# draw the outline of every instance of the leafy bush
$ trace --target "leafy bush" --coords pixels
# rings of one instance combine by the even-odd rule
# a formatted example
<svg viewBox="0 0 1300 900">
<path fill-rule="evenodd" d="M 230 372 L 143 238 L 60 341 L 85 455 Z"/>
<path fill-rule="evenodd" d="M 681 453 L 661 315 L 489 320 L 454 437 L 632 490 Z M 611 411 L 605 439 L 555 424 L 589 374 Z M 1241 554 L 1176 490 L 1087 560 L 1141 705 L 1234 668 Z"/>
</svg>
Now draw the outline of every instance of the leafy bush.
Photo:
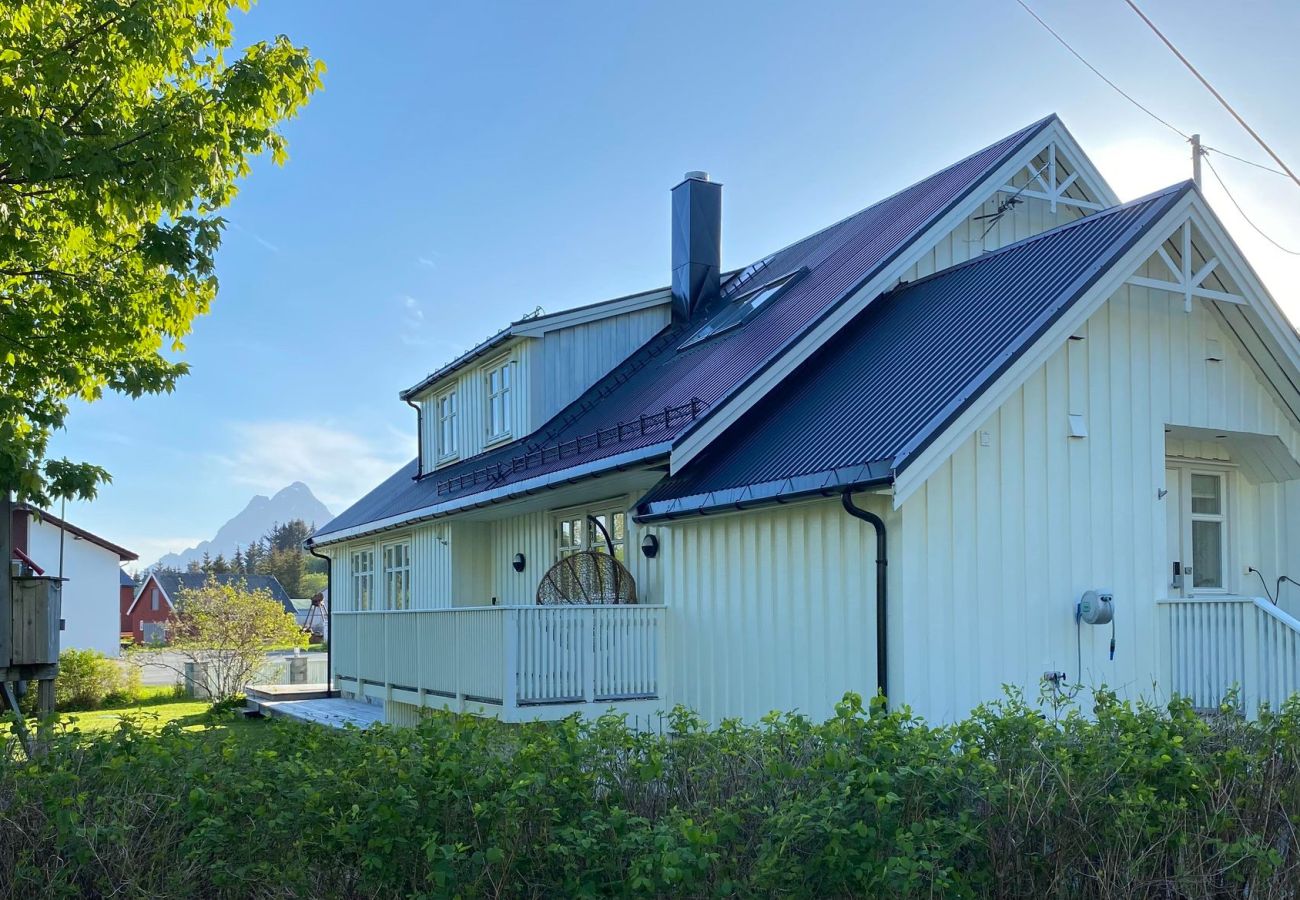
<svg viewBox="0 0 1300 900">
<path fill-rule="evenodd" d="M 55 701 L 57 710 L 66 711 L 96 709 L 106 704 L 119 705 L 133 701 L 140 691 L 140 675 L 137 667 L 109 658 L 96 650 L 64 649 L 59 656 L 59 671 L 55 681 Z"/>
<path fill-rule="evenodd" d="M 683 710 L 671 715 L 663 734 L 634 733 L 618 718 L 517 727 L 464 717 L 434 714 L 413 729 L 334 730 L 274 721 L 252 730 L 189 732 L 170 726 L 154 737 L 129 722 L 103 740 L 64 734 L 40 762 L 0 767 L 0 896 L 602 896 L 1141 897 L 1294 897 L 1300 890 L 1300 699 L 1248 723 L 1231 706 L 1207 719 L 1180 700 L 1165 708 L 1130 705 L 1102 692 L 1091 715 L 1046 716 L 1014 696 L 950 727 L 929 727 L 906 712 L 866 709 L 851 695 L 825 724 L 778 714 L 753 727 L 731 722 L 711 731 Z"/>
</svg>

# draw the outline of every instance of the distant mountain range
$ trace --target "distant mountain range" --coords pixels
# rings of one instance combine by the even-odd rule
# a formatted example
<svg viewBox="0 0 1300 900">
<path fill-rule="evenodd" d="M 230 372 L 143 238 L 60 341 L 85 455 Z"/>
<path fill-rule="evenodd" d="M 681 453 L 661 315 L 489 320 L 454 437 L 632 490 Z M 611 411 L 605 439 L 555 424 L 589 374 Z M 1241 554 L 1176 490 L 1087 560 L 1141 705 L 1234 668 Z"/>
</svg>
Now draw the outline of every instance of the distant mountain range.
<svg viewBox="0 0 1300 900">
<path fill-rule="evenodd" d="M 155 565 L 184 570 L 190 561 L 201 561 L 205 553 L 214 558 L 221 553 L 229 559 L 238 547 L 245 547 L 264 536 L 275 525 L 302 518 L 309 526 L 321 527 L 333 518 L 332 514 L 312 493 L 309 487 L 301 482 L 294 482 L 269 498 L 262 495 L 254 496 L 243 510 L 223 525 L 213 538 L 181 552 L 164 555 Z"/>
</svg>

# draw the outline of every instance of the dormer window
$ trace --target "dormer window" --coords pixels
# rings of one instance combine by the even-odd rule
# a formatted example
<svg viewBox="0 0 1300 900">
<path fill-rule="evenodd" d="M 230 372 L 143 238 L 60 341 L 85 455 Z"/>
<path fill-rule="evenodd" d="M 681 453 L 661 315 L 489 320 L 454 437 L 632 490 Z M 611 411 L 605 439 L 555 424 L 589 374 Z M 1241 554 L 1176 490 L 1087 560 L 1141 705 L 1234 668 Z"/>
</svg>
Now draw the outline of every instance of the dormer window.
<svg viewBox="0 0 1300 900">
<path fill-rule="evenodd" d="M 440 461 L 456 456 L 458 451 L 456 428 L 457 406 L 457 395 L 454 389 L 437 397 L 434 402 L 436 449 L 437 456 Z"/>
<path fill-rule="evenodd" d="M 745 323 L 756 314 L 785 288 L 800 273 L 796 272 L 774 280 L 727 303 L 714 317 L 679 346 L 679 349 L 685 349 Z"/>
<path fill-rule="evenodd" d="M 511 382 L 511 360 L 504 359 L 486 369 L 487 404 L 486 419 L 488 431 L 488 440 L 496 440 L 509 437 L 511 433 L 511 404 L 510 400 Z"/>
</svg>

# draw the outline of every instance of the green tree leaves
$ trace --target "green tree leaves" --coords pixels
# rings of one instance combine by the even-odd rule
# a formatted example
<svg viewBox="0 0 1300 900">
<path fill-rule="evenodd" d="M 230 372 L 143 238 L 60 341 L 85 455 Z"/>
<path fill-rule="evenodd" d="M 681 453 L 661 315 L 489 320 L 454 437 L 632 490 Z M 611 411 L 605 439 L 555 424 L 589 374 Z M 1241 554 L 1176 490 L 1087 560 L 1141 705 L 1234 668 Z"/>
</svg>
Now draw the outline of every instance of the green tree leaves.
<svg viewBox="0 0 1300 900">
<path fill-rule="evenodd" d="M 91 464 L 44 459 L 51 431 L 64 426 L 71 397 L 94 401 L 107 390 L 133 397 L 172 390 L 188 367 L 176 358 L 196 316 L 208 312 L 218 288 L 213 262 L 225 221 L 217 214 L 234 196 L 254 156 L 265 153 L 279 164 L 287 157 L 281 127 L 320 87 L 324 65 L 282 35 L 233 54 L 232 12 L 249 4 L 222 0 L 18 0 L 0 7 L 0 488 L 43 503 L 51 496 L 91 496 L 109 473 Z"/>
</svg>

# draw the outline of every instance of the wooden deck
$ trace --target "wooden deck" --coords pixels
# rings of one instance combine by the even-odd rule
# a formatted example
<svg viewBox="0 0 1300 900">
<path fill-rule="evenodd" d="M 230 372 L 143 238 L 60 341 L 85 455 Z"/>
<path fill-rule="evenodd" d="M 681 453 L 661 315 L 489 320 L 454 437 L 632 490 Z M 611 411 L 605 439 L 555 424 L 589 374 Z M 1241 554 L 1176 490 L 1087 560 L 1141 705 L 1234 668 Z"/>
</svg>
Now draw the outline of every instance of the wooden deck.
<svg viewBox="0 0 1300 900">
<path fill-rule="evenodd" d="M 268 685 L 250 686 L 247 691 L 249 713 L 259 712 L 263 715 L 288 718 L 303 722 L 337 728 L 351 725 L 362 729 L 384 722 L 383 706 L 338 697 L 330 698 L 325 696 L 325 685 L 316 685 Z"/>
</svg>

